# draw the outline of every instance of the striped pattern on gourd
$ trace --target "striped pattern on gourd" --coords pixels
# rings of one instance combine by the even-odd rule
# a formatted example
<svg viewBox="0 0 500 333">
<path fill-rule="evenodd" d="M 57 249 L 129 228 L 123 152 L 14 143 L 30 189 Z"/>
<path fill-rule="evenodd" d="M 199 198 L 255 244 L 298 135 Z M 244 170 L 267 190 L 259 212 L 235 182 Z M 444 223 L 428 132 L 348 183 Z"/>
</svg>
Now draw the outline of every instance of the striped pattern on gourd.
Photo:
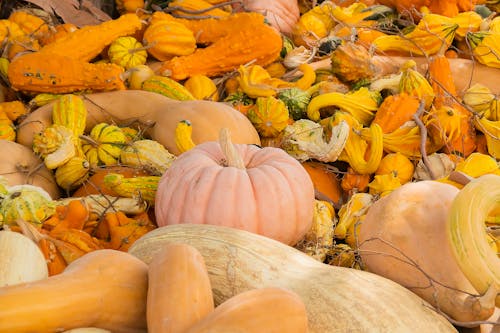
<svg viewBox="0 0 500 333">
<path fill-rule="evenodd" d="M 73 94 L 63 94 L 54 104 L 52 110 L 52 120 L 53 124 L 62 125 L 72 130 L 76 137 L 83 134 L 86 126 L 87 110 L 81 97 Z"/>
<path fill-rule="evenodd" d="M 148 79 L 143 82 L 142 89 L 144 90 L 161 94 L 169 98 L 177 100 L 195 100 L 194 96 L 180 83 L 170 78 L 164 76 L 154 75 Z"/>
<path fill-rule="evenodd" d="M 126 144 L 127 140 L 125 133 L 118 126 L 105 123 L 99 123 L 92 128 L 89 139 L 83 141 L 82 149 L 85 155 L 92 166 L 103 165 L 112 165 L 117 164 L 123 147 Z"/>
<path fill-rule="evenodd" d="M 147 139 L 142 140 L 138 140 L 127 146 L 121 151 L 120 158 L 122 164 L 135 167 L 141 167 L 145 169 L 153 175 L 162 175 L 170 166 L 177 156 L 172 154 L 162 145 L 156 141 Z"/>
<path fill-rule="evenodd" d="M 75 156 L 66 163 L 58 167 L 55 172 L 55 176 L 56 182 L 59 186 L 65 190 L 70 190 L 75 188 L 82 184 L 89 178 L 90 164 L 85 158 L 79 156 Z"/>
<path fill-rule="evenodd" d="M 122 197 L 131 198 L 139 198 L 151 204 L 154 204 L 156 192 L 158 187 L 160 176 L 124 177 L 122 174 L 110 173 L 105 176 L 103 181 L 106 186 L 110 188 Z"/>
</svg>

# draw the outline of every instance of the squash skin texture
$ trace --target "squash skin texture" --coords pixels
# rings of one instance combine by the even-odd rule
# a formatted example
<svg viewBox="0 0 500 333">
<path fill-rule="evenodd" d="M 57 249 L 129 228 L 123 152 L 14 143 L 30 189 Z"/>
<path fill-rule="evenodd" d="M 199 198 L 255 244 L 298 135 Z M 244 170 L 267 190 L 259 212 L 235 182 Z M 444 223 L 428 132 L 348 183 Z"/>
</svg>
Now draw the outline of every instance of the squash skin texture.
<svg viewBox="0 0 500 333">
<path fill-rule="evenodd" d="M 209 42 L 209 46 L 205 48 L 198 48 L 191 55 L 175 57 L 164 62 L 158 72 L 163 73 L 169 73 L 171 78 L 178 80 L 182 80 L 197 74 L 211 77 L 220 75 L 236 69 L 241 65 L 254 60 L 256 65 L 266 66 L 278 58 L 282 47 L 282 38 L 278 31 L 264 23 L 264 16 L 257 13 L 239 13 L 221 19 L 187 20 L 179 20 L 194 32 L 198 43 Z M 204 31 L 215 31 L 212 36 Z M 200 21 L 194 24 L 188 21 Z"/>
<path fill-rule="evenodd" d="M 11 158 L 4 158 L 0 160 L 0 172 L 8 181 L 8 185 L 11 186 L 25 184 L 40 186 L 51 195 L 52 199 L 59 199 L 61 192 L 56 183 L 54 175 L 43 163 L 41 159 L 35 155 L 32 149 L 19 143 L 7 140 L 0 140 L 0 151 L 6 156 L 10 156 Z M 23 167 L 21 168 L 17 167 L 18 165 Z M 35 172 L 31 172 L 34 170 L 38 170 Z"/>
<path fill-rule="evenodd" d="M 180 243 L 165 245 L 155 256 L 149 266 L 148 274 L 149 278 L 147 304 L 147 315 L 148 333 L 184 333 L 190 327 L 214 310 L 214 302 L 208 273 L 202 256 L 195 247 L 185 244 Z"/>
<path fill-rule="evenodd" d="M 456 329 L 446 319 L 431 308 L 428 303 L 407 289 L 390 280 L 368 272 L 323 264 L 294 248 L 268 238 L 238 229 L 212 225 L 192 224 L 180 224 L 157 228 L 136 241 L 129 249 L 130 253 L 147 263 L 151 262 L 152 257 L 164 244 L 184 242 L 198 249 L 203 256 L 209 273 L 216 305 L 220 305 L 229 298 L 251 289 L 257 289 L 263 286 L 281 287 L 295 292 L 300 296 L 307 309 L 309 328 L 309 333 L 414 332 L 457 333 Z"/>
<path fill-rule="evenodd" d="M 188 329 L 185 333 L 208 333 L 212 332 L 229 333 L 234 332 L 257 333 L 263 332 L 264 329 L 266 333 L 307 333 L 308 329 L 307 315 L 305 306 L 299 296 L 295 293 L 282 288 L 262 288 L 247 291 L 234 296 L 220 305 L 211 313 Z"/>
<path fill-rule="evenodd" d="M 218 142 L 206 142 L 195 147 L 179 156 L 163 175 L 158 187 L 155 203 L 156 222 L 159 226 L 182 223 L 209 224 L 233 227 L 264 235 L 289 245 L 297 243 L 309 229 L 312 223 L 314 204 L 314 187 L 309 175 L 298 161 L 279 148 L 268 147 L 260 148 L 253 145 L 234 145 L 244 164 L 242 169 L 225 165 L 228 158 L 224 155 Z"/>
<path fill-rule="evenodd" d="M 15 333 L 29 332 L 48 333 L 82 327 L 98 327 L 118 333 L 141 333 L 146 332 L 146 314 L 147 274 L 148 266 L 125 252 L 106 249 L 91 252 L 76 260 L 67 267 L 63 273 L 38 281 L 5 287 L 0 289 L 0 302 L 3 307 L 0 317 L 0 331 Z"/>
<path fill-rule="evenodd" d="M 448 216 L 451 211 L 451 205 L 459 190 L 451 185 L 435 181 L 421 181 L 406 184 L 373 203 L 360 226 L 358 237 L 359 248 L 362 261 L 368 271 L 392 280 L 408 288 L 455 320 L 464 322 L 485 320 L 491 316 L 495 308 L 494 298 L 480 304 L 479 298 L 468 295 L 479 295 L 459 267 L 458 263 L 454 256 L 448 235 Z"/>
</svg>

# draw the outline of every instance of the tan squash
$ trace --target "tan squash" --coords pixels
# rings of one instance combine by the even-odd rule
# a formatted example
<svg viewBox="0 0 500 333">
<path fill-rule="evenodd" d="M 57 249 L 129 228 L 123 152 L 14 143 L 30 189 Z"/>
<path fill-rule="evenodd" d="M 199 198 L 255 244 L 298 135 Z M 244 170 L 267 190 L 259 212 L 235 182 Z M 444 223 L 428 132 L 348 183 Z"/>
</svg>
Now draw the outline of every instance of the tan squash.
<svg viewBox="0 0 500 333">
<path fill-rule="evenodd" d="M 18 143 L 7 140 L 0 140 L 0 151 L 3 156 L 7 156 L 10 158 L 4 158 L 0 159 L 0 175 L 6 178 L 10 186 L 16 185 L 27 184 L 35 185 L 41 187 L 51 195 L 52 199 L 58 199 L 61 195 L 60 190 L 57 185 L 53 174 L 33 152 L 33 150 Z"/>
<path fill-rule="evenodd" d="M 251 290 L 237 294 L 220 305 L 212 312 L 189 328 L 186 333 L 234 332 L 257 333 L 265 332 L 268 333 L 308 333 L 308 328 L 307 315 L 305 307 L 299 296 L 295 293 L 285 289 L 279 288 L 262 288 Z"/>
<path fill-rule="evenodd" d="M 493 94 L 500 94 L 500 69 L 489 67 L 467 59 L 459 58 L 457 59 L 449 59 L 451 69 L 457 92 L 460 95 L 471 86 L 476 83 L 480 83 L 488 87 Z M 424 57 L 413 57 L 387 56 L 374 56 L 372 60 L 377 69 L 377 76 L 394 73 L 398 73 L 402 64 L 411 59 L 417 63 L 417 70 L 424 75 L 428 69 L 428 60 Z M 331 69 L 331 59 L 325 59 L 311 64 L 315 70 L 320 69 Z"/>
<path fill-rule="evenodd" d="M 145 129 L 152 138 L 162 144 L 172 153 L 176 155 L 180 153 L 175 143 L 175 128 L 180 120 L 189 120 L 193 126 L 192 139 L 197 144 L 207 141 L 217 140 L 221 128 L 226 127 L 230 129 L 233 136 L 234 143 L 260 144 L 258 133 L 250 122 L 245 116 L 228 105 L 218 102 L 198 100 L 190 101 L 176 101 L 152 92 L 137 90 L 127 90 L 102 93 L 83 95 L 85 105 L 88 112 L 86 130 L 89 131 L 95 124 L 103 122 L 131 125 Z M 51 123 L 51 112 L 52 104 L 47 104 L 34 111 L 20 124 L 17 141 L 31 148 L 34 134 L 39 132 Z"/>
<path fill-rule="evenodd" d="M 460 191 L 451 185 L 435 181 L 421 181 L 405 184 L 374 203 L 369 209 L 365 218 L 361 223 L 358 235 L 359 251 L 364 267 L 369 271 L 392 280 L 406 287 L 441 310 L 453 319 L 460 322 L 486 320 L 495 311 L 495 294 L 487 293 L 482 298 L 468 280 L 462 271 L 453 253 L 453 248 L 448 236 L 448 215 L 455 197 Z"/>
<path fill-rule="evenodd" d="M 166 244 L 161 250 L 156 253 L 149 265 L 149 279 L 147 303 L 147 321 L 149 333 L 183 333 L 190 327 L 214 310 L 214 302 L 208 273 L 202 256 L 196 248 L 186 244 Z"/>
<path fill-rule="evenodd" d="M 27 332 L 50 333 L 82 327 L 97 327 L 109 330 L 115 333 L 146 333 L 147 265 L 125 252 L 114 250 L 106 249 L 91 252 L 72 262 L 63 273 L 42 280 L 0 288 L 0 303 L 2 307 L 0 314 L 0 331 L 12 333 L 23 333 Z"/>
<path fill-rule="evenodd" d="M 235 295 L 248 290 L 266 287 L 278 287 L 290 290 L 298 294 L 306 306 L 310 333 L 363 332 L 456 332 L 453 326 L 418 296 L 390 280 L 362 271 L 323 264 L 293 248 L 267 238 L 241 230 L 218 226 L 185 224 L 162 227 L 151 231 L 132 245 L 129 252 L 147 263 L 151 262 L 152 256 L 160 250 L 165 244 L 182 242 L 192 245 L 202 253 L 209 273 L 216 306 Z"/>
</svg>

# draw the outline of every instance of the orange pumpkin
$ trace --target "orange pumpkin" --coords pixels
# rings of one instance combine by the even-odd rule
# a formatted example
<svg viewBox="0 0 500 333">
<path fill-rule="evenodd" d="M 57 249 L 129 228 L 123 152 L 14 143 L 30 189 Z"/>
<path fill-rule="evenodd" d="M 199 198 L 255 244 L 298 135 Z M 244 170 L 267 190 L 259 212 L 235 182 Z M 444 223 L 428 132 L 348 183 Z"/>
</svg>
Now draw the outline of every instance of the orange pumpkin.
<svg viewBox="0 0 500 333">
<path fill-rule="evenodd" d="M 312 223 L 315 196 L 313 184 L 308 174 L 298 161 L 279 148 L 270 147 L 260 148 L 254 145 L 231 144 L 227 129 L 222 129 L 220 142 L 205 142 L 180 155 L 163 175 L 159 183 L 155 203 L 156 222 L 160 226 L 184 223 L 219 225 L 241 229 L 266 236 L 290 245 L 299 242 L 310 228 Z"/>
</svg>

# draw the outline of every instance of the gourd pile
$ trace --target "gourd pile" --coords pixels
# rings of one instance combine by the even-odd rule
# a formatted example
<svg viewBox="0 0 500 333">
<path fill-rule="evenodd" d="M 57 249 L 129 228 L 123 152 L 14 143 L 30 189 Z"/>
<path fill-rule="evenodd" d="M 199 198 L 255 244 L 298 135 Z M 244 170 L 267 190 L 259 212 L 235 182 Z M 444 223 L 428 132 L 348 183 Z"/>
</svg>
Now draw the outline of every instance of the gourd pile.
<svg viewBox="0 0 500 333">
<path fill-rule="evenodd" d="M 500 175 L 500 6 L 499 0 L 455 1 L 300 1 L 296 6 L 287 1 L 248 1 L 186 0 L 158 1 L 116 0 L 117 17 L 95 25 L 77 26 L 61 20 L 48 20 L 31 8 L 18 8 L 0 22 L 0 153 L 0 331 L 5 332 L 233 332 L 454 332 L 469 328 L 475 332 L 494 332 L 498 327 L 500 296 L 499 225 Z"/>
</svg>

